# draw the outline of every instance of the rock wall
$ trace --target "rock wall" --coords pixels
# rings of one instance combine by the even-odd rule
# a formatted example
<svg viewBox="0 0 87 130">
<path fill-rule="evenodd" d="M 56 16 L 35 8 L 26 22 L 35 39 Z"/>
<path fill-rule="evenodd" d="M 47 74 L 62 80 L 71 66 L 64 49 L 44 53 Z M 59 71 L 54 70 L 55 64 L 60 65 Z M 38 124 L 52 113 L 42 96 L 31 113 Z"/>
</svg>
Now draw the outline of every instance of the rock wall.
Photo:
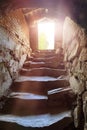
<svg viewBox="0 0 87 130">
<path fill-rule="evenodd" d="M 13 11 L 6 15 L 0 17 L 0 97 L 7 94 L 9 89 L 9 87 L 14 79 L 18 76 L 18 72 L 22 66 L 26 58 L 26 56 L 29 56 L 31 51 L 29 41 L 29 32 L 28 27 L 25 20 L 24 16 L 21 9 L 15 11 Z"/>
<path fill-rule="evenodd" d="M 87 36 L 84 29 L 82 28 L 69 18 L 67 17 L 65 20 L 63 30 L 63 46 L 65 54 L 66 69 L 67 67 L 69 74 L 69 76 L 70 84 L 74 92 L 79 94 L 83 92 L 86 87 L 87 74 L 86 70 L 87 66 Z"/>
<path fill-rule="evenodd" d="M 85 29 L 82 28 L 69 18 L 67 17 L 65 20 L 63 30 L 63 46 L 65 54 L 65 60 L 67 71 L 68 69 L 70 85 L 73 91 L 77 96 L 77 103 L 76 105 L 73 113 L 74 117 L 74 122 L 76 127 L 80 127 L 78 126 L 81 125 L 82 119 L 84 120 L 84 130 L 86 126 L 86 130 L 87 130 L 87 124 L 86 118 L 87 110 L 86 112 L 87 104 L 87 35 Z M 82 112 L 84 116 L 84 119 L 82 117 Z"/>
</svg>

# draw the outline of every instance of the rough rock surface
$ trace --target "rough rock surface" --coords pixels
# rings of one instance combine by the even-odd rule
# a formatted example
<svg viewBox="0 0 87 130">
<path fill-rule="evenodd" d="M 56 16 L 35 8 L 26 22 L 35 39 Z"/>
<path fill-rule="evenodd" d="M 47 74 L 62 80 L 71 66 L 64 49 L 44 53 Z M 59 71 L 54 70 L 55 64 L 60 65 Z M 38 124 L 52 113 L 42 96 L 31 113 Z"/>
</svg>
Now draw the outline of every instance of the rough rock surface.
<svg viewBox="0 0 87 130">
<path fill-rule="evenodd" d="M 74 86 L 73 91 L 75 91 L 75 93 L 80 93 L 78 92 L 82 93 L 83 92 L 85 88 L 84 89 L 85 85 L 84 87 L 85 82 L 87 79 L 86 71 L 87 65 L 87 46 L 86 48 L 87 40 L 87 36 L 84 29 L 82 28 L 69 18 L 67 17 L 65 20 L 64 24 L 63 37 L 63 46 L 65 54 L 65 58 L 66 66 L 68 70 L 69 74 L 69 78 L 71 82 L 70 82 L 72 87 L 73 86 Z M 83 85 L 83 90 L 82 88 Z M 81 88 L 81 92 L 80 90 Z"/>
<path fill-rule="evenodd" d="M 4 95 L 5 95 L 8 90 L 10 85 L 11 85 L 12 81 L 13 80 L 18 76 L 18 72 L 22 66 L 26 58 L 26 56 L 28 56 L 30 55 L 30 51 L 28 31 L 26 22 L 21 9 L 11 12 L 5 16 L 0 17 L 0 97 Z"/>
<path fill-rule="evenodd" d="M 77 96 L 76 107 L 75 105 L 74 114 L 74 122 L 76 127 L 81 127 L 81 125 L 83 121 L 86 122 L 82 124 L 84 124 L 84 130 L 87 130 L 87 121 L 86 117 L 87 113 L 86 108 L 87 110 L 87 35 L 85 31 L 86 30 L 82 28 L 69 18 L 67 17 L 65 20 L 64 24 L 63 37 L 63 46 L 65 54 L 65 57 L 66 67 L 69 73 L 69 77 L 70 85 L 72 89 Z M 82 98 L 83 97 L 85 98 Z M 85 116 L 82 116 L 83 115 Z"/>
</svg>

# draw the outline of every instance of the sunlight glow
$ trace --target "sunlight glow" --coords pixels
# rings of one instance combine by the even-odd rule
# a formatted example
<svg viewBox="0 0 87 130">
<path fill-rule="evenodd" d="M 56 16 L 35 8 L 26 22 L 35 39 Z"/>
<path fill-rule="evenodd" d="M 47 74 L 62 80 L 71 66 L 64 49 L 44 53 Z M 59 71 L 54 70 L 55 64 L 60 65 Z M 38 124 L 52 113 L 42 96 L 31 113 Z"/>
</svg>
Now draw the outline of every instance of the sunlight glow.
<svg viewBox="0 0 87 130">
<path fill-rule="evenodd" d="M 41 22 L 39 23 L 38 24 L 38 49 L 43 50 L 47 50 L 52 49 L 50 50 L 54 49 L 54 38 L 55 26 L 54 22 Z"/>
</svg>

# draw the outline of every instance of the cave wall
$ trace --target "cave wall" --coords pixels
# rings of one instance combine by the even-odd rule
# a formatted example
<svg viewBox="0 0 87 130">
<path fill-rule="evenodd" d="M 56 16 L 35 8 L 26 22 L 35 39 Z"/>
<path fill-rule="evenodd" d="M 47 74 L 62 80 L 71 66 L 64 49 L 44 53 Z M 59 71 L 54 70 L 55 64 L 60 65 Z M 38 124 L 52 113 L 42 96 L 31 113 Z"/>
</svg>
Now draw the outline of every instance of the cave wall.
<svg viewBox="0 0 87 130">
<path fill-rule="evenodd" d="M 73 107 L 73 111 L 72 111 L 74 122 L 75 127 L 78 128 L 84 127 L 84 130 L 86 130 L 87 128 L 87 37 L 86 30 L 81 27 L 78 25 L 73 21 L 69 18 L 67 17 L 65 20 L 63 28 L 63 46 L 65 54 L 65 59 L 64 59 L 66 64 L 66 68 L 69 74 L 70 87 L 71 87 L 73 91 L 76 95 L 76 101 Z"/>
<path fill-rule="evenodd" d="M 67 17 L 65 20 L 63 28 L 63 46 L 65 54 L 65 59 L 66 67 L 69 73 L 69 77 L 70 85 L 75 93 L 77 94 L 81 94 L 86 88 L 87 73 L 86 69 L 87 71 L 87 36 L 85 32 L 85 29 L 82 28 L 74 22 L 74 21 Z"/>
<path fill-rule="evenodd" d="M 10 86 L 13 80 L 18 76 L 18 72 L 22 66 L 27 56 L 29 56 L 31 52 L 29 40 L 29 32 L 28 27 L 25 20 L 24 16 L 21 9 L 17 9 L 19 10 L 12 11 L 4 16 L 0 16 L 0 97 L 7 94 Z"/>
</svg>

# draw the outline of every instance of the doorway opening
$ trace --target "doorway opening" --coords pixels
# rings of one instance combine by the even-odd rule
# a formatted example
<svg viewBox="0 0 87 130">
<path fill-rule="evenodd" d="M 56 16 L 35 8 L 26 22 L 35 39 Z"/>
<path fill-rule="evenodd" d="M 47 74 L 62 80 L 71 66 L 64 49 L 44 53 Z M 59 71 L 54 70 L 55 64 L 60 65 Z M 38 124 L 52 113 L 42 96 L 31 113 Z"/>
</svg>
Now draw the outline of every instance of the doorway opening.
<svg viewBox="0 0 87 130">
<path fill-rule="evenodd" d="M 45 19 L 38 22 L 38 49 L 41 50 L 54 50 L 54 44 L 55 30 L 55 22 L 48 19 Z"/>
</svg>

